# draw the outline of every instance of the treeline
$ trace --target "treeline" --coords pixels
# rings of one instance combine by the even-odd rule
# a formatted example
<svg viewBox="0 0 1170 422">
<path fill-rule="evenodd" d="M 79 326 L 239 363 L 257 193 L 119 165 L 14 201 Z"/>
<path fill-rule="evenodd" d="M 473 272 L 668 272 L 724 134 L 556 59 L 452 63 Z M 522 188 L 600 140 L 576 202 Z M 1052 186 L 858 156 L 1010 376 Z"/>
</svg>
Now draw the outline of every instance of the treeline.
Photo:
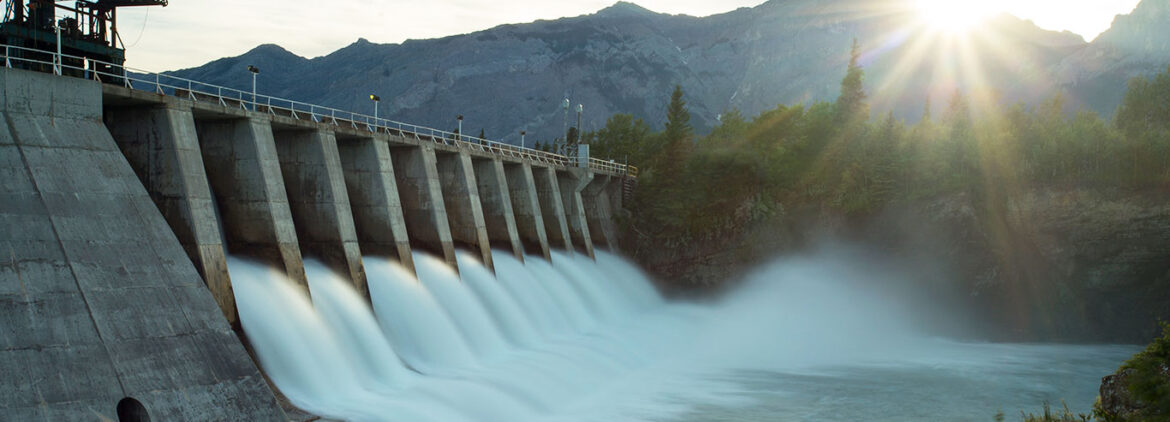
<svg viewBox="0 0 1170 422">
<path fill-rule="evenodd" d="M 919 123 L 910 125 L 890 115 L 871 120 L 856 45 L 837 101 L 777 107 L 748 120 L 736 110 L 727 111 L 709 135 L 696 138 L 691 128 L 682 90 L 677 86 L 667 108 L 668 122 L 661 132 L 626 114 L 613 115 L 602 130 L 584 134 L 583 141 L 591 144 L 592 156 L 624 158 L 642 170 L 633 205 L 633 229 L 645 237 L 665 239 L 703 239 L 775 215 L 787 206 L 812 203 L 848 214 L 874 212 L 888 202 L 965 191 L 985 199 L 1002 198 L 1032 186 L 1088 186 L 1142 188 L 1170 186 L 1170 70 L 1151 79 L 1139 77 L 1130 81 L 1127 95 L 1111 123 L 1090 112 L 1064 113 L 1064 100 L 1058 96 L 1040 104 L 1004 107 L 980 97 L 954 93 L 940 116 L 931 115 L 929 102 Z"/>
</svg>

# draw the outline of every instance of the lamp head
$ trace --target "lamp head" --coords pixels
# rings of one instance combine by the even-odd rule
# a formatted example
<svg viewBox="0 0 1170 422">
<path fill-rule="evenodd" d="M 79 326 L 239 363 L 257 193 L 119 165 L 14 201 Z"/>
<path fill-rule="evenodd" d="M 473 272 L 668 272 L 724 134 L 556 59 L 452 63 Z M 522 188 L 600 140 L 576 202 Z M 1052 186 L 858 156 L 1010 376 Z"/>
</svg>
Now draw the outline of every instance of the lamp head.
<svg viewBox="0 0 1170 422">
<path fill-rule="evenodd" d="M 463 115 L 457 115 L 457 119 L 458 121 L 462 121 L 463 119 Z"/>
<path fill-rule="evenodd" d="M 247 68 L 251 73 L 256 74 L 260 73 L 259 69 L 256 67 L 252 65 L 248 65 Z"/>
<path fill-rule="evenodd" d="M 372 94 L 370 94 L 369 97 L 372 101 L 377 102 L 379 102 L 380 101 L 380 97 L 376 95 Z"/>
</svg>

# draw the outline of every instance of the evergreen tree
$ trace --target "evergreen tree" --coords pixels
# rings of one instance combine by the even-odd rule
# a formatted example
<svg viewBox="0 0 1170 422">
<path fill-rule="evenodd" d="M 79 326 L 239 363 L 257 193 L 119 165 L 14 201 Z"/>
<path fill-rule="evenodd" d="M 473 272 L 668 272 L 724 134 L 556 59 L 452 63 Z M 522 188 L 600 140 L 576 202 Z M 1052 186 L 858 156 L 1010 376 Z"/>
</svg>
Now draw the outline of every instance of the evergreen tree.
<svg viewBox="0 0 1170 422">
<path fill-rule="evenodd" d="M 863 89 L 863 79 L 864 73 L 859 64 L 860 54 L 860 45 L 855 37 L 852 46 L 850 60 L 846 75 L 842 80 L 840 94 L 836 103 L 836 123 L 840 124 L 850 122 L 863 121 L 868 119 L 869 109 L 865 101 L 867 97 Z"/>
<path fill-rule="evenodd" d="M 667 109 L 667 121 L 664 134 L 668 143 L 685 140 L 689 141 L 693 132 L 693 128 L 689 125 L 690 114 L 683 99 L 683 92 L 680 85 L 676 85 L 672 94 L 670 102 Z"/>
<path fill-rule="evenodd" d="M 569 127 L 567 135 L 567 139 L 569 144 L 575 143 L 579 141 L 579 133 L 577 127 Z"/>
<path fill-rule="evenodd" d="M 478 138 L 482 139 L 486 139 L 485 131 L 482 127 L 481 130 L 478 136 Z"/>
</svg>

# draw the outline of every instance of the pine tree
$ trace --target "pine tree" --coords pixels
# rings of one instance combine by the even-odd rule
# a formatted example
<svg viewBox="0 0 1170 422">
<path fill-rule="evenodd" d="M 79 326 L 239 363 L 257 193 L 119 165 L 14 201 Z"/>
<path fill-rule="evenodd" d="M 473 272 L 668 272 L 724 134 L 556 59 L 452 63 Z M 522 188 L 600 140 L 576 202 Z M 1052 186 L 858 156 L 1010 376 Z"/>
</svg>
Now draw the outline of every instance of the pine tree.
<svg viewBox="0 0 1170 422">
<path fill-rule="evenodd" d="M 864 73 L 859 64 L 860 54 L 860 45 L 855 37 L 851 51 L 851 56 L 846 75 L 841 82 L 841 91 L 836 103 L 836 123 L 840 124 L 850 122 L 867 120 L 869 112 L 868 106 L 865 102 L 867 97 L 863 89 L 863 79 Z"/>
<path fill-rule="evenodd" d="M 689 141 L 693 132 L 693 128 L 689 125 L 690 114 L 683 99 L 683 92 L 680 85 L 676 85 L 672 94 L 671 98 L 667 111 L 667 120 L 664 133 L 668 143 L 685 140 Z"/>
</svg>

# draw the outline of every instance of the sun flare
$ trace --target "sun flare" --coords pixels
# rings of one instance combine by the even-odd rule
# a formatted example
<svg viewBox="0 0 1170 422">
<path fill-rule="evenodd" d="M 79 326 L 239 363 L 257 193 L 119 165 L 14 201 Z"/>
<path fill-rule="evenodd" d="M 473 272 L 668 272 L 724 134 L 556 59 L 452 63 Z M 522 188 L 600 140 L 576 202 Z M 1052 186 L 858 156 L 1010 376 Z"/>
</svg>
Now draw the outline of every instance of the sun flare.
<svg viewBox="0 0 1170 422">
<path fill-rule="evenodd" d="M 974 29 L 985 20 L 1001 10 L 994 1 L 962 0 L 916 0 L 916 8 L 922 19 L 926 25 L 936 30 L 957 33 L 964 33 Z"/>
</svg>

